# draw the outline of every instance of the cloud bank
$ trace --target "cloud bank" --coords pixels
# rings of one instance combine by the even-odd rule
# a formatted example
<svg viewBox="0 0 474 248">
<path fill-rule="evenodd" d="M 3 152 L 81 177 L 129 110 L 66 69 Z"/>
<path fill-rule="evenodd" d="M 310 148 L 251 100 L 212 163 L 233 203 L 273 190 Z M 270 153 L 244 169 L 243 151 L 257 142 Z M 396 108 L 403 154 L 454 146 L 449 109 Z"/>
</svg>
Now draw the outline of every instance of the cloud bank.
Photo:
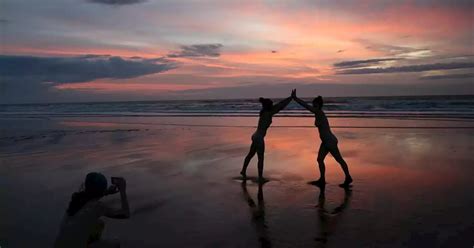
<svg viewBox="0 0 474 248">
<path fill-rule="evenodd" d="M 0 55 L 0 73 L 5 81 L 9 82 L 26 81 L 41 83 L 47 82 L 55 84 L 85 82 L 106 78 L 115 79 L 124 79 L 137 77 L 167 71 L 176 67 L 175 63 L 164 60 L 150 59 L 134 59 L 103 55 L 86 55 L 74 57 L 48 57 L 18 56 Z"/>
<path fill-rule="evenodd" d="M 337 71 L 337 74 L 364 74 L 387 73 L 411 72 L 419 72 L 435 70 L 448 70 L 457 69 L 474 68 L 474 62 L 455 62 L 451 63 L 438 63 L 428 64 L 412 65 L 395 67 L 375 68 L 367 68 L 349 69 L 341 70 Z"/>
<path fill-rule="evenodd" d="M 224 46 L 221 44 L 216 43 L 218 44 L 205 44 L 185 45 L 181 46 L 181 50 L 180 51 L 168 54 L 169 59 L 170 58 L 193 57 L 219 57 L 220 55 L 220 49 Z"/>
<path fill-rule="evenodd" d="M 110 5 L 125 5 L 136 4 L 141 3 L 147 1 L 145 0 L 87 0 L 87 2 L 103 4 Z"/>
<path fill-rule="evenodd" d="M 430 80 L 449 79 L 459 79 L 474 78 L 474 73 L 462 73 L 464 74 L 458 73 L 460 74 L 450 74 L 442 75 L 424 76 L 420 77 L 419 79 L 423 80 L 425 79 Z"/>
<path fill-rule="evenodd" d="M 339 62 L 334 64 L 335 67 L 342 68 L 349 68 L 365 66 L 377 65 L 378 64 L 381 62 L 387 61 L 391 61 L 398 60 L 398 58 L 377 58 L 377 59 L 357 60 L 349 61 L 345 61 Z"/>
</svg>

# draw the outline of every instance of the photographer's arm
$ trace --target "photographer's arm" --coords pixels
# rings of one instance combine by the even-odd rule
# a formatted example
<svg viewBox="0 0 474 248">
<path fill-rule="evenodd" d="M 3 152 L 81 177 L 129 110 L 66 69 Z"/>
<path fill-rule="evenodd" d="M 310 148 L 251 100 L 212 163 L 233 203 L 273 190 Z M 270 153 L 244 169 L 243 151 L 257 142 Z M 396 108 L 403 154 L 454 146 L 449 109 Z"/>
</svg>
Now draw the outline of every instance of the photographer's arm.
<svg viewBox="0 0 474 248">
<path fill-rule="evenodd" d="M 105 196 L 115 194 L 119 192 L 119 191 L 117 187 L 118 186 L 112 185 L 111 185 L 106 191 L 104 195 Z"/>
<path fill-rule="evenodd" d="M 124 179 L 121 179 L 117 185 L 118 188 L 120 193 L 121 199 L 121 208 L 119 209 L 106 208 L 105 211 L 105 216 L 110 218 L 121 219 L 126 219 L 130 217 L 130 210 L 127 196 L 126 191 L 126 184 Z"/>
</svg>

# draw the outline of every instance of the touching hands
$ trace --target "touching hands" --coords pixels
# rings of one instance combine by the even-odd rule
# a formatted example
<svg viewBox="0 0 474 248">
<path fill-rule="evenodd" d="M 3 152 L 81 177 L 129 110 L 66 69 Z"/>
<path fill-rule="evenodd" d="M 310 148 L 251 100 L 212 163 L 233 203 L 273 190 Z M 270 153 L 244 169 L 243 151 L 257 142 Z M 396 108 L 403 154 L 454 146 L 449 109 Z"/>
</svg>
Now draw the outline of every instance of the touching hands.
<svg viewBox="0 0 474 248">
<path fill-rule="evenodd" d="M 294 100 L 296 97 L 296 89 L 293 89 L 291 95 L 291 96 Z"/>
</svg>

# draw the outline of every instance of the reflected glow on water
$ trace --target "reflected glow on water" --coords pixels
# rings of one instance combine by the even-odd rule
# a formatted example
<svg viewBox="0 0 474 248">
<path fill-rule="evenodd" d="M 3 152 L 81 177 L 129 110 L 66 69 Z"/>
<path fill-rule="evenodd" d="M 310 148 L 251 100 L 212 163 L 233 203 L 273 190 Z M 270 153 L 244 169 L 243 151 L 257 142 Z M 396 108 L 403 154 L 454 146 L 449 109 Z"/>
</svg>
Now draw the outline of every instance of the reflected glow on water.
<svg viewBox="0 0 474 248">
<path fill-rule="evenodd" d="M 88 171 L 102 171 L 108 176 L 124 176 L 128 181 L 130 200 L 136 214 L 126 222 L 108 225 L 108 230 L 123 239 L 124 247 L 133 247 L 138 240 L 147 240 L 148 245 L 189 246 L 198 242 L 209 247 L 217 243 L 227 247 L 255 246 L 259 244 L 258 237 L 263 236 L 275 247 L 295 246 L 302 247 L 322 245 L 321 240 L 314 240 L 324 236 L 326 247 L 340 247 L 356 243 L 365 246 L 388 244 L 399 246 L 403 244 L 427 244 L 434 239 L 439 245 L 449 241 L 448 237 L 471 230 L 474 205 L 470 178 L 473 174 L 472 141 L 474 130 L 375 129 L 334 129 L 341 152 L 348 164 L 355 181 L 350 196 L 350 202 L 338 216 L 337 225 L 331 224 L 332 214 L 348 196 L 337 184 L 343 180 L 342 170 L 330 154 L 326 159 L 328 185 L 324 193 L 324 209 L 321 208 L 320 190 L 306 183 L 318 177 L 316 157 L 320 142 L 315 128 L 270 128 L 266 140 L 265 175 L 271 180 L 259 189 L 255 183 L 249 181 L 244 193 L 257 204 L 259 192 L 265 197 L 265 220 L 263 224 L 252 219 L 252 211 L 262 211 L 257 206 L 249 211 L 249 204 L 242 199 L 242 183 L 233 179 L 238 174 L 250 145 L 251 128 L 227 127 L 184 127 L 122 124 L 116 123 L 109 125 L 86 123 L 69 125 L 68 121 L 60 123 L 66 131 L 45 133 L 26 140 L 2 140 L 1 157 L 5 162 L 0 170 L 4 176 L 0 186 L 7 189 L 4 195 L 7 212 L 0 214 L 13 244 L 27 245 L 21 237 L 35 233 L 39 234 L 30 241 L 48 245 L 54 234 L 70 195 Z M 42 230 L 25 229 L 17 224 L 26 222 L 34 226 L 43 226 Z M 253 177 L 257 174 L 255 157 L 250 164 L 248 174 Z M 216 123 L 230 125 L 229 120 L 216 119 Z M 177 238 L 177 230 L 189 239 Z M 38 216 L 35 209 L 44 209 L 42 216 Z M 55 195 L 48 200 L 40 195 Z M 330 235 L 321 235 L 329 229 Z"/>
</svg>

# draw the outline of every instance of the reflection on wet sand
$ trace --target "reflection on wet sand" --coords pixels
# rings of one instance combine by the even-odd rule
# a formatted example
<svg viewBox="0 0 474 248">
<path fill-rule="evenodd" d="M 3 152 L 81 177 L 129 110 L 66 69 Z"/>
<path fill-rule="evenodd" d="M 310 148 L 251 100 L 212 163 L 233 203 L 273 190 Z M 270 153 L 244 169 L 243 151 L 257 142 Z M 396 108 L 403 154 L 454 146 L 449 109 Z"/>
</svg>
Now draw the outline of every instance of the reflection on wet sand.
<svg viewBox="0 0 474 248">
<path fill-rule="evenodd" d="M 339 206 L 335 208 L 331 211 L 327 209 L 326 202 L 326 197 L 325 193 L 326 189 L 326 186 L 318 187 L 320 191 L 318 199 L 318 206 L 317 204 L 318 211 L 318 215 L 320 227 L 320 232 L 316 238 L 316 247 L 326 247 L 330 240 L 331 235 L 337 231 L 337 226 L 341 219 L 343 213 L 349 206 L 352 194 L 352 190 L 348 187 L 344 188 L 344 195 L 343 202 Z"/>
<path fill-rule="evenodd" d="M 263 200 L 263 189 L 259 186 L 259 193 L 252 195 L 254 183 L 241 184 L 229 179 L 237 176 L 245 156 L 253 129 L 249 128 L 169 127 L 144 125 L 90 126 L 62 126 L 53 122 L 51 127 L 13 122 L 8 127 L 8 137 L 0 140 L 0 160 L 5 161 L 0 168 L 0 191 L 2 207 L 5 211 L 0 211 L 0 241 L 7 239 L 10 247 L 50 247 L 68 198 L 85 173 L 95 171 L 113 175 L 122 175 L 130 181 L 130 199 L 134 216 L 124 225 L 110 225 L 124 243 L 123 247 L 192 247 L 198 244 L 202 247 L 254 247 L 256 232 L 261 246 L 284 247 L 310 247 L 314 246 L 341 247 L 377 247 L 384 246 L 399 247 L 408 244 L 443 246 L 458 240 L 457 247 L 465 247 L 471 242 L 474 205 L 472 179 L 474 161 L 472 157 L 474 130 L 374 129 L 336 129 L 343 153 L 354 177 L 353 198 L 348 191 L 341 207 L 332 210 L 334 199 L 344 192 L 334 185 L 342 180 L 342 172 L 332 157 L 326 160 L 328 185 L 322 193 L 306 183 L 318 176 L 316 153 L 319 143 L 316 130 L 301 128 L 272 128 L 266 137 L 265 176 L 272 180 L 265 186 L 265 206 Z M 10 128 L 27 126 L 28 137 L 40 137 L 17 140 L 8 138 L 18 133 Z M 230 123 L 222 118 L 207 119 L 210 124 L 235 125 L 246 120 L 235 118 Z M 251 161 L 248 176 L 257 176 L 256 161 Z M 252 220 L 249 226 L 249 211 L 242 201 L 242 192 L 251 211 Z M 392 125 L 393 120 L 378 120 Z M 274 125 L 286 120 L 276 118 Z M 313 207 L 319 201 L 318 213 Z M 195 119 L 187 119 L 189 123 L 195 124 Z M 349 119 L 334 120 L 345 121 L 352 125 Z M 44 195 L 55 196 L 44 200 Z M 122 119 L 127 122 L 137 119 Z M 314 199 L 319 192 L 321 197 Z"/>
<path fill-rule="evenodd" d="M 352 189 L 349 187 L 337 189 L 344 190 L 344 196 L 341 203 L 331 210 L 326 202 L 326 186 L 316 186 L 319 190 L 319 194 L 317 200 L 316 212 L 317 218 L 315 229 L 304 230 L 310 232 L 316 231 L 316 236 L 314 237 L 315 247 L 326 247 L 331 246 L 331 237 L 338 232 L 338 227 L 342 220 L 343 213 L 346 212 L 350 205 L 352 194 Z M 249 207 L 251 216 L 251 222 L 253 226 L 259 242 L 259 247 L 269 247 L 282 245 L 282 236 L 274 237 L 277 239 L 273 241 L 269 234 L 269 227 L 265 212 L 266 211 L 264 199 L 263 184 L 259 183 L 254 183 L 258 185 L 257 198 L 257 203 L 250 194 L 247 188 L 247 181 L 243 180 L 241 184 L 242 193 L 245 201 Z M 285 223 L 281 223 L 281 226 L 277 229 L 286 230 L 290 236 L 294 235 L 288 228 Z M 310 226 L 306 226 L 306 228 L 310 228 Z"/>
<path fill-rule="evenodd" d="M 247 203 L 250 208 L 252 217 L 252 223 L 254 224 L 257 235 L 260 245 L 260 247 L 264 247 L 264 248 L 272 246 L 270 240 L 268 236 L 268 227 L 265 220 L 265 207 L 263 191 L 263 183 L 258 183 L 257 205 L 250 195 L 247 189 L 247 181 L 243 180 L 241 184 L 242 189 L 244 197 Z"/>
</svg>

